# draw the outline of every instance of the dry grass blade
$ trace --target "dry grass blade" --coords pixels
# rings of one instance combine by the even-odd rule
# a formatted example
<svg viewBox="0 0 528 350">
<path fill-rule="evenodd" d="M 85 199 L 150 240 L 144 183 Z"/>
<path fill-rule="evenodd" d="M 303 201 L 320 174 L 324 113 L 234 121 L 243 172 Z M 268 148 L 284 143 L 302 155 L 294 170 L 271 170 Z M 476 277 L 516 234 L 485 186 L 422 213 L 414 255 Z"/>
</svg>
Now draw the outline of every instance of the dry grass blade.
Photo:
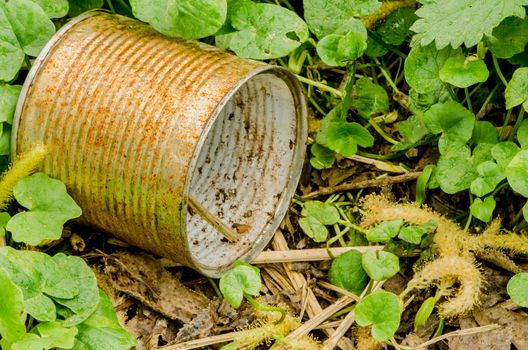
<svg viewBox="0 0 528 350">
<path fill-rule="evenodd" d="M 457 336 L 470 335 L 484 332 L 488 332 L 497 329 L 501 328 L 503 326 L 496 324 L 493 324 L 480 327 L 475 327 L 462 330 L 453 331 L 440 336 L 434 338 L 428 341 L 423 343 L 416 347 L 408 347 L 405 349 L 412 350 L 416 350 L 423 349 L 442 340 L 452 337 Z"/>
<path fill-rule="evenodd" d="M 379 250 L 383 249 L 383 246 L 357 246 L 355 247 L 340 247 L 325 249 L 326 248 L 313 249 L 285 250 L 265 251 L 258 255 L 251 263 L 254 264 L 268 264 L 279 263 L 302 262 L 316 261 L 331 260 L 332 258 L 328 253 L 329 251 L 335 257 L 351 250 L 356 250 L 363 253 L 364 252 L 374 250 Z"/>
</svg>

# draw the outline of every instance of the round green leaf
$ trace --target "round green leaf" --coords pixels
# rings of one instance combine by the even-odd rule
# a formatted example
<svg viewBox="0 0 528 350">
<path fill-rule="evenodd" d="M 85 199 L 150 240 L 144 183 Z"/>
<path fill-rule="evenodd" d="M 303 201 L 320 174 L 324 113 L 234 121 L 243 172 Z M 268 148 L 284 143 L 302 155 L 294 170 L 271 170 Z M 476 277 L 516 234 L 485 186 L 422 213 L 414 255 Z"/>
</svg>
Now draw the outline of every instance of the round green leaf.
<svg viewBox="0 0 528 350">
<path fill-rule="evenodd" d="M 507 86 L 505 92 L 506 105 L 506 109 L 510 109 L 521 104 L 522 104 L 525 111 L 528 111 L 528 67 L 523 67 L 515 70 L 512 77 Z"/>
<path fill-rule="evenodd" d="M 358 295 L 360 294 L 369 282 L 369 278 L 362 265 L 362 254 L 356 250 L 351 250 L 336 257 L 332 262 L 328 275 L 329 279 L 332 284 Z"/>
<path fill-rule="evenodd" d="M 433 106 L 423 114 L 423 122 L 433 134 L 444 133 L 448 135 L 452 139 L 457 139 L 463 142 L 465 142 L 471 139 L 475 122 L 475 117 L 472 112 L 463 107 L 459 102 L 449 101 L 444 103 L 438 103 Z"/>
<path fill-rule="evenodd" d="M 498 143 L 499 139 L 499 135 L 497 130 L 493 124 L 487 121 L 476 121 L 474 127 L 472 136 L 471 141 L 475 144 L 485 143 L 494 144 Z"/>
<path fill-rule="evenodd" d="M 520 150 L 520 149 L 515 143 L 508 141 L 504 142 L 501 142 L 497 144 L 491 149 L 491 153 L 493 157 L 499 166 L 503 169 L 508 165 L 513 158 Z"/>
<path fill-rule="evenodd" d="M 346 157 L 354 155 L 357 151 L 357 146 L 366 147 L 371 147 L 374 143 L 374 139 L 367 129 L 358 123 L 352 122 L 352 123 L 341 121 L 336 122 L 330 122 L 328 128 L 326 138 L 326 147 Z"/>
<path fill-rule="evenodd" d="M 310 151 L 312 156 L 310 159 L 310 163 L 314 168 L 319 170 L 323 169 L 327 169 L 332 167 L 335 161 L 335 157 L 333 151 L 323 146 L 318 143 L 315 143 L 311 146 Z"/>
<path fill-rule="evenodd" d="M 402 44 L 410 34 L 410 28 L 417 18 L 412 8 L 400 8 L 389 15 L 382 24 L 378 27 L 377 31 L 385 42 L 392 45 L 398 46 Z"/>
<path fill-rule="evenodd" d="M 437 164 L 435 171 L 435 178 L 443 191 L 449 194 L 453 194 L 466 189 L 469 188 L 474 179 L 478 177 L 478 174 L 472 163 L 472 158 L 468 155 L 465 156 L 459 153 L 451 154 L 447 153 L 441 156 Z"/>
<path fill-rule="evenodd" d="M 473 202 L 470 207 L 470 211 L 473 216 L 480 220 L 485 222 L 489 222 L 492 218 L 493 212 L 496 206 L 496 203 L 493 196 L 489 196 L 484 199 L 484 201 L 477 197 Z"/>
<path fill-rule="evenodd" d="M 242 265 L 238 265 L 224 273 L 219 282 L 219 287 L 226 301 L 235 308 L 239 308 L 245 294 L 255 296 L 260 293 L 261 285 L 261 281 L 260 274 L 257 269 L 253 268 L 252 266 Z"/>
<path fill-rule="evenodd" d="M 60 18 L 65 16 L 68 14 L 69 6 L 68 0 L 31 0 L 40 6 L 48 16 L 50 18 Z"/>
<path fill-rule="evenodd" d="M 377 291 L 367 296 L 359 302 L 355 308 L 355 319 L 358 324 L 363 327 L 372 325 L 372 331 L 371 331 L 373 338 L 379 341 L 387 341 L 395 334 L 399 327 L 400 321 L 401 306 L 398 297 L 392 293 L 381 291 Z"/>
<path fill-rule="evenodd" d="M 488 194 L 492 192 L 495 188 L 505 177 L 503 170 L 494 162 L 490 161 L 485 161 L 477 166 L 477 171 L 480 176 L 472 182 L 470 188 L 472 193 L 480 197 Z"/>
<path fill-rule="evenodd" d="M 22 86 L 18 85 L 9 85 L 0 83 L 0 122 L 6 122 L 12 124 L 13 117 L 18 99 Z"/>
<path fill-rule="evenodd" d="M 469 57 L 458 56 L 448 58 L 439 72 L 439 76 L 441 80 L 460 88 L 466 88 L 477 83 L 486 81 L 489 76 L 489 72 L 483 60 L 473 59 Z"/>
<path fill-rule="evenodd" d="M 377 243 L 379 242 L 384 243 L 397 236 L 404 222 L 403 220 L 393 220 L 389 221 L 385 221 L 370 229 L 366 233 L 366 237 L 369 242 Z"/>
<path fill-rule="evenodd" d="M 317 44 L 316 49 L 317 53 L 324 63 L 330 66 L 340 66 L 340 58 L 337 53 L 339 42 L 343 35 L 335 34 L 330 34 L 321 39 Z"/>
<path fill-rule="evenodd" d="M 381 86 L 372 82 L 370 79 L 364 78 L 360 78 L 356 83 L 353 97 L 352 104 L 357 110 L 359 115 L 368 119 L 372 114 L 379 113 L 389 113 L 389 98 L 385 89 Z"/>
<path fill-rule="evenodd" d="M 0 81 L 10 81 L 16 76 L 24 61 L 25 55 L 12 28 L 6 13 L 5 6 L 1 1 L 0 4 Z M 0 101 L 0 105 L 9 104 L 11 100 L 3 100 L 3 97 Z M 5 107 L 0 109 L 0 114 L 6 114 Z M 4 95 L 5 92 L 1 94 Z"/>
<path fill-rule="evenodd" d="M 509 281 L 507 285 L 507 290 L 508 294 L 511 298 L 514 303 L 522 307 L 528 307 L 528 273 L 522 272 L 513 276 Z"/>
<path fill-rule="evenodd" d="M 303 216 L 312 217 L 324 225 L 332 225 L 338 222 L 339 218 L 340 218 L 338 210 L 333 206 L 329 204 L 319 201 L 312 200 L 314 201 L 308 201 L 303 204 L 303 208 L 302 213 Z"/>
<path fill-rule="evenodd" d="M 42 322 L 45 321 L 55 321 L 56 317 L 56 308 L 54 302 L 48 297 L 43 294 L 41 294 L 32 298 L 24 300 L 24 310 L 30 315 L 37 320 Z"/>
<path fill-rule="evenodd" d="M 512 189 L 525 197 L 528 197 L 528 150 L 522 150 L 516 154 L 505 168 L 505 173 L 509 183 Z"/>
<path fill-rule="evenodd" d="M 423 236 L 434 231 L 437 227 L 435 220 L 431 220 L 422 225 L 402 227 L 397 237 L 409 243 L 417 245 L 421 243 Z"/>
<path fill-rule="evenodd" d="M 201 38 L 215 34 L 222 26 L 226 20 L 227 8 L 227 0 L 203 0 L 183 1 L 161 0 L 131 0 L 130 2 L 134 16 L 143 21 L 151 24 L 155 29 L 168 36 L 176 36 L 188 39 L 196 39 Z"/>
<path fill-rule="evenodd" d="M 0 298 L 1 302 L 0 313 L 0 333 L 2 338 L 10 342 L 18 340 L 26 333 L 25 324 L 26 315 L 25 315 L 23 307 L 23 293 L 11 279 L 8 273 L 4 269 L 0 267 Z"/>
<path fill-rule="evenodd" d="M 311 216 L 307 217 L 299 218 L 299 224 L 304 233 L 314 240 L 316 242 L 323 242 L 327 240 L 328 234 L 328 229 L 319 221 L 315 218 Z"/>
<path fill-rule="evenodd" d="M 237 31 L 217 36 L 216 39 L 222 43 L 222 46 L 228 48 L 236 53 L 239 57 L 257 59 L 268 59 L 282 57 L 287 55 L 298 47 L 309 38 L 309 32 L 306 23 L 294 12 L 280 6 L 269 4 L 259 4 L 248 2 L 236 8 L 235 12 L 230 14 L 231 26 Z"/>
<path fill-rule="evenodd" d="M 527 149 L 528 147 L 528 120 L 523 120 L 517 132 L 517 139 L 522 149 Z"/>
<path fill-rule="evenodd" d="M 354 32 L 349 32 L 342 37 L 338 42 L 337 53 L 340 58 L 340 62 L 348 62 L 353 61 L 358 58 L 363 54 L 367 47 L 366 41 L 360 33 Z"/>
<path fill-rule="evenodd" d="M 399 258 L 392 253 L 385 251 L 368 251 L 363 254 L 362 259 L 362 265 L 367 274 L 374 280 L 379 281 L 385 280 L 390 278 L 396 274 L 400 270 L 399 263 Z"/>
<path fill-rule="evenodd" d="M 64 223 L 69 220 L 80 216 L 82 212 L 80 208 L 67 193 L 65 185 L 61 181 L 53 179 L 42 173 L 37 173 L 19 181 L 15 186 L 13 192 L 15 197 L 20 204 L 30 210 L 16 214 L 7 224 L 6 229 L 13 233 L 13 239 L 18 242 L 23 242 L 33 245 L 39 245 L 43 240 L 52 239 L 57 239 L 61 236 Z"/>
<path fill-rule="evenodd" d="M 509 58 L 519 53 L 523 52 L 525 47 L 528 43 L 528 17 L 522 18 L 512 16 L 503 20 L 498 27 L 494 28 L 492 35 L 487 38 L 487 45 L 488 47 L 495 57 L 502 58 Z"/>
</svg>

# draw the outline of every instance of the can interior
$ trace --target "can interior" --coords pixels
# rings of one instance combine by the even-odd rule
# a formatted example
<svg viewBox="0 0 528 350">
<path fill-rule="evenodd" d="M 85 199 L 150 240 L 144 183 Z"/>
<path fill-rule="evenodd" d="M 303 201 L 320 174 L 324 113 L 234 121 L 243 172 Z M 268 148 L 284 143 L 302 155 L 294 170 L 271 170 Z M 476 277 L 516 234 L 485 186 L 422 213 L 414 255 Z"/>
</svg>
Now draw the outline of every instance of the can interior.
<svg viewBox="0 0 528 350">
<path fill-rule="evenodd" d="M 186 221 L 188 245 L 195 264 L 202 271 L 218 271 L 224 269 L 238 259 L 249 260 L 265 246 L 277 228 L 289 204 L 289 199 L 297 183 L 300 167 L 293 164 L 299 163 L 299 147 L 304 147 L 304 139 L 299 146 L 299 131 L 305 126 L 297 124 L 303 122 L 296 106 L 299 102 L 283 79 L 272 73 L 262 73 L 252 77 L 239 88 L 220 111 L 203 144 L 194 167 L 189 194 L 205 208 L 239 233 L 239 240 L 235 243 L 229 242 L 197 213 L 190 209 Z"/>
</svg>

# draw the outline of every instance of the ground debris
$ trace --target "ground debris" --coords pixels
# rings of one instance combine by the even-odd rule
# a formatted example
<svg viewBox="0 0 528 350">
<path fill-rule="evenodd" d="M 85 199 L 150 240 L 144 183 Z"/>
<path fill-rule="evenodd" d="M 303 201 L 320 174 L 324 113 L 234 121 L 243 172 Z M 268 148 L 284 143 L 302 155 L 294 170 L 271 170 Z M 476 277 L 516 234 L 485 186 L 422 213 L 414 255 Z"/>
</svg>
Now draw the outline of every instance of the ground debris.
<svg viewBox="0 0 528 350">
<path fill-rule="evenodd" d="M 151 256 L 144 254 L 136 254 L 128 252 L 121 252 L 107 255 L 104 260 L 104 272 L 110 276 L 109 281 L 114 288 L 132 296 L 153 309 L 170 318 L 185 324 L 191 321 L 209 307 L 210 300 L 205 296 L 186 287 Z"/>
<path fill-rule="evenodd" d="M 474 314 L 474 317 L 480 326 L 496 323 L 510 329 L 511 329 L 511 341 L 518 350 L 528 350 L 528 317 L 524 314 L 506 309 L 501 303 L 491 308 L 486 309 Z"/>
<path fill-rule="evenodd" d="M 470 335 L 460 335 L 453 337 L 448 340 L 449 348 L 451 350 L 465 350 L 469 349 L 476 350 L 508 350 L 511 348 L 512 336 L 512 331 L 511 327 L 502 327 L 502 328 Z M 463 318 L 459 320 L 461 330 L 477 327 L 477 323 L 471 318 Z"/>
</svg>

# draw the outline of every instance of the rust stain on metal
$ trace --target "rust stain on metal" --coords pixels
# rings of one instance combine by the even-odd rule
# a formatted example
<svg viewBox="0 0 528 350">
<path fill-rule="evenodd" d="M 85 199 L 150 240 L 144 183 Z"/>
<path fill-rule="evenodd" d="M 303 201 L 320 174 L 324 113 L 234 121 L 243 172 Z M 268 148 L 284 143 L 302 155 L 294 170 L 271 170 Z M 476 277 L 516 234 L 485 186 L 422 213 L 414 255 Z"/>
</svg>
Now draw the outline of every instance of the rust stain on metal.
<svg viewBox="0 0 528 350">
<path fill-rule="evenodd" d="M 282 219 L 297 183 L 303 162 L 306 134 L 306 109 L 298 81 L 284 69 L 237 57 L 202 43 L 164 37 L 140 22 L 125 17 L 100 12 L 75 19 L 60 30 L 37 59 L 24 86 L 14 122 L 12 149 L 19 153 L 37 143 L 52 144 L 56 151 L 46 159 L 42 170 L 65 183 L 72 195 L 83 209 L 81 222 L 110 233 L 133 245 L 180 262 L 211 276 L 217 276 L 237 259 L 249 260 L 264 248 Z M 242 238 L 236 243 L 225 242 L 220 234 L 186 207 L 189 192 L 229 226 L 236 227 Z"/>
</svg>

